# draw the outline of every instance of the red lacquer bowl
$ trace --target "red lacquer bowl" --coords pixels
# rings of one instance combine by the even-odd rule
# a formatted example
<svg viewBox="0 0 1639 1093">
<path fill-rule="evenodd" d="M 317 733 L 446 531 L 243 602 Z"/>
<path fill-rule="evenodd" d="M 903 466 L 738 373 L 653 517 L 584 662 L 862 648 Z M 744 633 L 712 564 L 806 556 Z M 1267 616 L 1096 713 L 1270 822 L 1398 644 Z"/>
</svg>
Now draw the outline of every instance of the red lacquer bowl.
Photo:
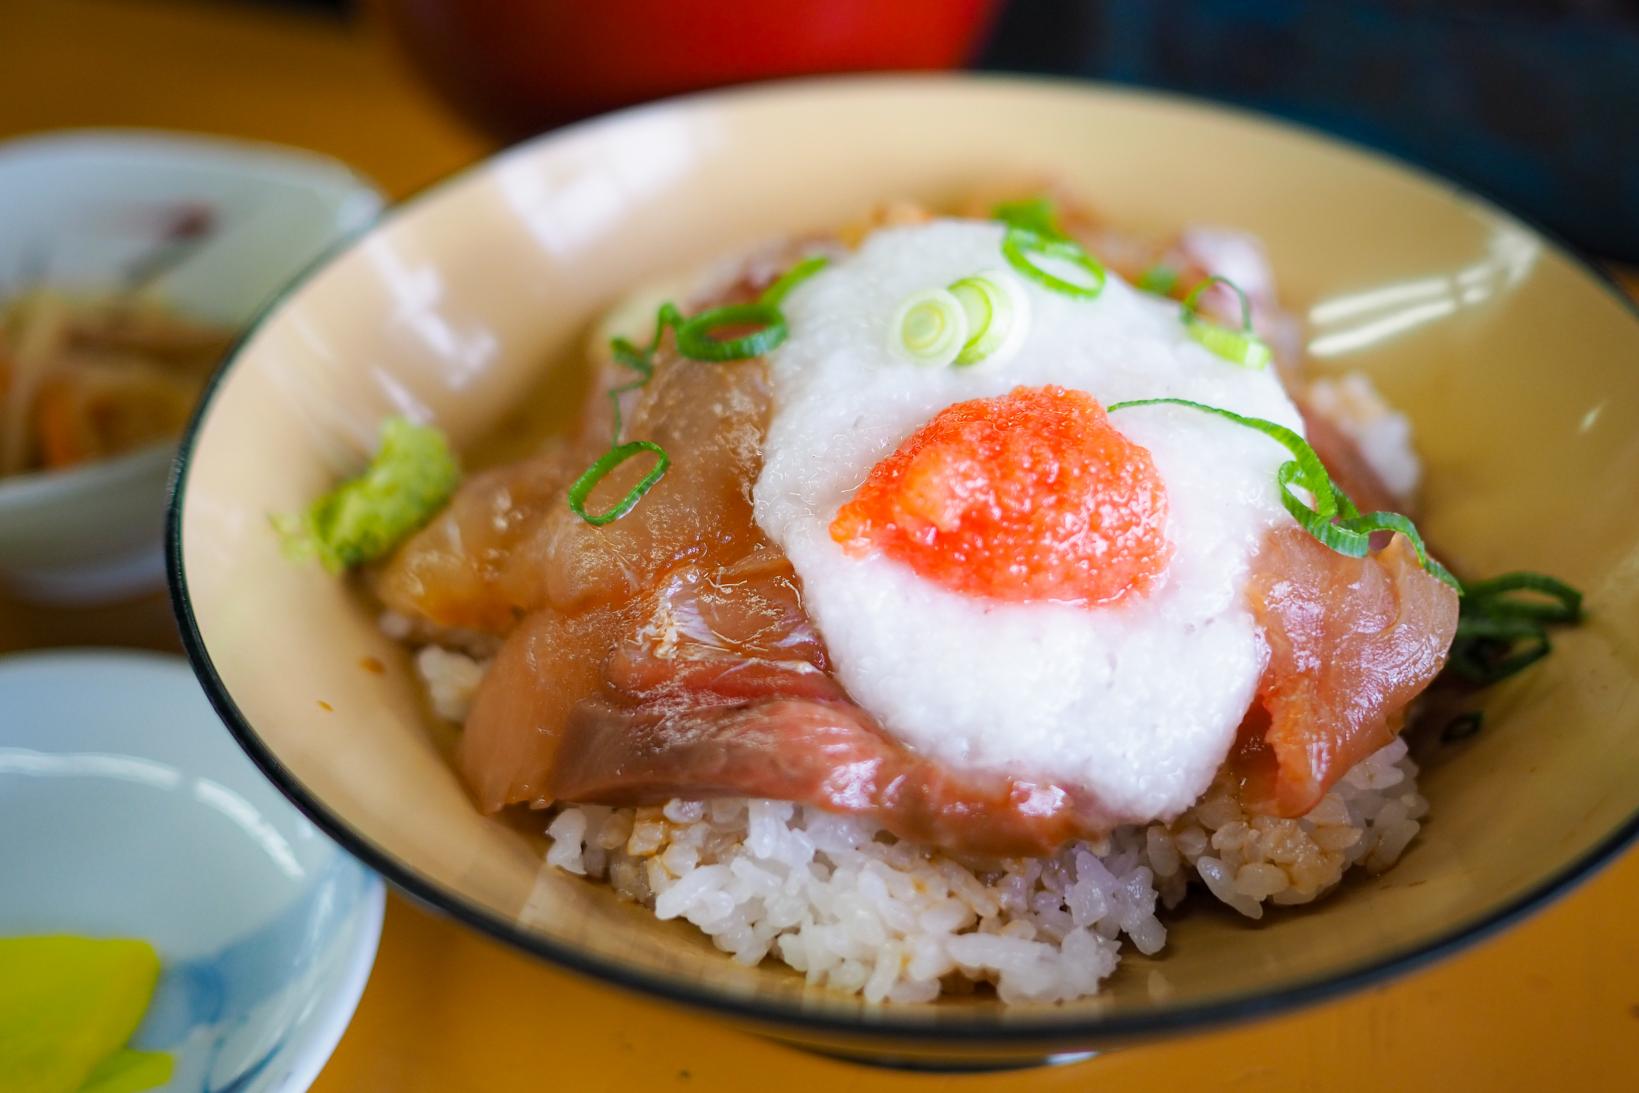
<svg viewBox="0 0 1639 1093">
<path fill-rule="evenodd" d="M 824 0 L 812 3 L 783 3 L 772 0 L 372 0 L 373 5 L 415 66 L 450 104 L 486 131 L 509 141 L 573 120 L 650 99 L 715 86 L 786 76 L 873 70 L 932 70 L 953 68 L 970 59 L 990 27 L 1001 0 Z"/>
</svg>

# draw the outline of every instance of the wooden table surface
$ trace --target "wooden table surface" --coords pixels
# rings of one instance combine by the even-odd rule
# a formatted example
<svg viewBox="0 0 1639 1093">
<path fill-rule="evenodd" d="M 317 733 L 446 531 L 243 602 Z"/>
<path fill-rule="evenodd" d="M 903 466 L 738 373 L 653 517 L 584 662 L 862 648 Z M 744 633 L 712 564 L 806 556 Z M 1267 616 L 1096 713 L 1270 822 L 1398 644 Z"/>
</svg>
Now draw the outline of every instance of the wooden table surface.
<svg viewBox="0 0 1639 1093">
<path fill-rule="evenodd" d="M 974 1077 L 915 1076 L 871 1071 L 814 1058 L 722 1028 L 705 1018 L 619 993 L 535 962 L 393 896 L 375 969 L 354 1021 L 315 1088 L 323 1093 L 450 1093 L 520 1088 L 762 1090 L 775 1080 L 783 1090 L 1068 1090 L 1074 1089 L 1401 1090 L 1639 1089 L 1639 854 L 1631 853 L 1545 912 L 1477 948 L 1384 987 L 1284 1018 L 1129 1050 L 1060 1070 Z M 134 125 L 211 131 L 302 145 L 342 158 L 399 197 L 487 152 L 486 143 L 440 110 L 364 28 L 221 3 L 154 3 L 147 0 L 0 0 L 0 136 L 63 126 Z M 70 644 L 176 645 L 162 596 L 96 611 L 51 612 L 0 602 L 0 650 Z"/>
</svg>

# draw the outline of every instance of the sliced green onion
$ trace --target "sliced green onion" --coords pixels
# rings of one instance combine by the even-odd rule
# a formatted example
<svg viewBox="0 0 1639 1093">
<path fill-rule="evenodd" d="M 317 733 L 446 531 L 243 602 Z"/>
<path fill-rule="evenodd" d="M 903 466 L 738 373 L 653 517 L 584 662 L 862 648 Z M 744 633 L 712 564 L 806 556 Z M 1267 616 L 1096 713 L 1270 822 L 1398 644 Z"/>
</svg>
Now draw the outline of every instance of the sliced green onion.
<svg viewBox="0 0 1639 1093">
<path fill-rule="evenodd" d="M 675 327 L 683 322 L 683 315 L 671 302 L 664 302 L 658 309 L 654 331 L 648 346 L 640 348 L 624 337 L 614 337 L 610 343 L 612 354 L 617 362 L 638 373 L 646 380 L 652 375 L 654 356 L 658 350 L 663 334 L 668 327 Z"/>
<path fill-rule="evenodd" d="M 665 474 L 670 464 L 669 456 L 661 446 L 652 442 L 640 440 L 614 446 L 582 473 L 571 486 L 568 493 L 568 503 L 571 510 L 589 524 L 596 526 L 604 526 L 619 519 L 631 511 L 648 491 L 655 486 Z M 601 514 L 592 514 L 586 510 L 585 503 L 593 489 L 610 473 L 621 464 L 644 452 L 650 452 L 657 456 L 657 464 L 619 501 Z"/>
<path fill-rule="evenodd" d="M 1250 369 L 1261 369 L 1267 366 L 1272 355 L 1268 345 L 1255 334 L 1252 326 L 1250 300 L 1244 291 L 1227 278 L 1214 275 L 1198 283 L 1184 299 L 1181 308 L 1181 317 L 1191 338 L 1221 358 Z M 1214 284 L 1222 284 L 1236 293 L 1241 305 L 1242 325 L 1240 330 L 1232 330 L 1201 317 L 1198 311 L 1198 298 Z"/>
<path fill-rule="evenodd" d="M 1267 366 L 1272 356 L 1269 346 L 1256 336 L 1249 333 L 1231 330 L 1205 320 L 1195 320 L 1186 327 L 1191 338 L 1216 355 L 1230 362 L 1251 370 L 1260 370 Z"/>
<path fill-rule="evenodd" d="M 1248 332 L 1252 331 L 1250 298 L 1235 283 L 1225 277 L 1213 275 L 1196 284 L 1182 301 L 1182 319 L 1187 323 L 1194 322 L 1199 318 L 1198 309 L 1198 301 L 1202 294 L 1214 285 L 1222 284 L 1232 290 L 1238 298 L 1241 309 L 1242 329 Z"/>
<path fill-rule="evenodd" d="M 1552 644 L 1544 627 L 1528 620 L 1460 619 L 1448 661 L 1448 668 L 1461 679 L 1483 686 L 1496 683 L 1520 671 L 1548 655 L 1552 650 Z"/>
<path fill-rule="evenodd" d="M 967 320 L 968 336 L 954 362 L 958 366 L 970 365 L 995 354 L 1017 333 L 1022 332 L 1027 313 L 1028 298 L 1014 287 L 1017 283 L 1004 271 L 994 270 L 959 279 L 949 286 L 948 290 L 962 306 Z"/>
<path fill-rule="evenodd" d="M 915 363 L 944 367 L 957 360 L 969 338 L 969 325 L 966 311 L 961 301 L 950 290 L 939 288 L 915 293 L 902 302 L 890 323 L 890 348 L 899 355 Z"/>
<path fill-rule="evenodd" d="M 1110 412 L 1141 406 L 1174 405 L 1215 415 L 1261 433 L 1280 443 L 1292 456 L 1276 473 L 1282 505 L 1304 530 L 1330 549 L 1349 557 L 1362 557 L 1369 553 L 1372 533 L 1390 531 L 1404 534 L 1415 550 L 1420 564 L 1427 572 L 1462 595 L 1464 586 L 1442 565 L 1430 555 L 1415 525 L 1404 515 L 1388 512 L 1361 513 L 1350 498 L 1335 484 L 1315 451 L 1299 434 L 1272 421 L 1244 416 L 1224 409 L 1183 399 L 1159 398 L 1118 402 L 1106 408 Z M 1293 492 L 1293 486 L 1306 490 L 1313 499 L 1313 506 Z"/>
<path fill-rule="evenodd" d="M 765 289 L 758 299 L 758 303 L 778 308 L 793 289 L 829 265 L 829 258 L 823 255 L 816 255 L 803 260 L 795 264 Z"/>
<path fill-rule="evenodd" d="M 997 204 L 992 211 L 992 218 L 1014 228 L 1022 229 L 1047 238 L 1064 238 L 1058 227 L 1056 207 L 1051 199 L 1043 195 L 1028 199 Z"/>
<path fill-rule="evenodd" d="M 1073 298 L 1094 299 L 1102 292 L 1106 278 L 1105 268 L 1073 241 L 1011 226 L 1004 237 L 1002 253 L 1012 267 L 1020 273 L 1048 289 Z M 1086 273 L 1089 279 L 1087 283 L 1079 283 L 1061 278 L 1036 263 L 1043 258 L 1065 262 Z"/>
<path fill-rule="evenodd" d="M 786 322 L 777 305 L 765 299 L 750 303 L 732 304 L 710 309 L 686 319 L 672 303 L 663 303 L 657 313 L 655 330 L 649 345 L 641 348 L 622 337 L 611 339 L 611 351 L 616 360 L 646 380 L 652 375 L 654 358 L 665 330 L 670 327 L 675 333 L 679 352 L 690 359 L 717 362 L 745 359 L 762 355 L 779 345 L 787 335 Z M 781 296 L 820 267 L 815 265 L 788 281 L 802 266 L 795 268 L 770 287 L 765 297 L 778 290 Z M 721 338 L 715 334 L 719 329 L 744 325 L 755 326 L 756 330 L 731 338 Z"/>
<path fill-rule="evenodd" d="M 1532 619 L 1549 623 L 1576 623 L 1582 619 L 1582 593 L 1566 583 L 1545 574 L 1521 571 L 1466 585 L 1468 599 L 1465 605 L 1478 611 L 1482 606 L 1493 615 Z M 1538 594 L 1551 602 L 1533 601 L 1512 596 L 1521 592 Z"/>
<path fill-rule="evenodd" d="M 1512 675 L 1548 655 L 1553 647 L 1546 628 L 1550 624 L 1573 624 L 1582 620 L 1582 593 L 1556 578 L 1533 572 L 1515 572 L 1469 585 L 1462 607 L 1448 665 L 1455 676 L 1480 685 L 1491 684 Z"/>
<path fill-rule="evenodd" d="M 642 349 L 623 337 L 614 337 L 610 343 L 611 353 L 616 362 L 636 373 L 636 377 L 624 384 L 611 387 L 606 393 L 613 407 L 613 441 L 618 443 L 622 434 L 624 425 L 621 404 L 621 396 L 644 386 L 652 377 L 654 368 L 653 359 L 666 329 L 681 324 L 684 318 L 672 302 L 664 302 L 658 309 L 655 328 L 649 344 Z"/>
<path fill-rule="evenodd" d="M 671 462 L 664 449 L 650 441 L 620 442 L 624 427 L 620 396 L 643 387 L 654 375 L 654 359 L 666 330 L 673 329 L 679 353 L 695 361 L 722 362 L 761 357 L 783 342 L 789 331 L 779 305 L 790 291 L 828 264 L 824 256 L 813 256 L 794 265 L 767 288 L 756 302 L 719 306 L 687 318 L 670 302 L 663 303 L 657 311 L 654 332 L 647 346 L 640 347 L 622 336 L 610 340 L 611 353 L 615 361 L 636 374 L 629 382 L 611 387 L 606 393 L 613 405 L 613 446 L 571 485 L 568 495 L 569 508 L 589 524 L 602 527 L 628 514 L 665 474 Z M 615 468 L 644 451 L 658 456 L 655 466 L 615 505 L 601 514 L 588 514 L 584 503 L 597 484 Z M 719 335 L 720 330 L 751 326 L 748 332 L 725 337 Z"/>
<path fill-rule="evenodd" d="M 1169 295 L 1177 286 L 1180 276 L 1176 270 L 1164 264 L 1158 263 L 1148 268 L 1141 273 L 1137 282 L 1137 288 L 1156 295 Z"/>
<path fill-rule="evenodd" d="M 675 331 L 679 350 L 683 355 L 692 359 L 713 362 L 722 362 L 752 358 L 766 354 L 785 340 L 788 331 L 783 315 L 777 307 L 760 302 L 756 303 L 725 305 L 699 313 L 677 327 Z M 719 329 L 747 325 L 757 327 L 748 333 L 728 338 L 718 337 L 715 332 Z"/>
</svg>

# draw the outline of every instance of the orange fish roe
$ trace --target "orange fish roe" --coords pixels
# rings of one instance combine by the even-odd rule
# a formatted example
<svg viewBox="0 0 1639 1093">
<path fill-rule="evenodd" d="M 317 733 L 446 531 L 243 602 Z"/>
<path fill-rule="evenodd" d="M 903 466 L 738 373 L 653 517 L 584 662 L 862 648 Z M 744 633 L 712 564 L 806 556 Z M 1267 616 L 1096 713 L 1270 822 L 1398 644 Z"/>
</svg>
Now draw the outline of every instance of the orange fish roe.
<svg viewBox="0 0 1639 1093">
<path fill-rule="evenodd" d="M 832 538 L 854 553 L 877 549 L 929 580 L 959 592 L 1015 602 L 1052 600 L 1092 606 L 1147 587 L 1164 569 L 1172 551 L 1164 532 L 1167 510 L 1166 492 L 1148 451 L 1114 429 L 1100 403 L 1084 392 L 1050 386 L 1015 389 L 1007 395 L 949 405 L 872 469 L 852 500 L 842 506 L 830 527 Z"/>
</svg>

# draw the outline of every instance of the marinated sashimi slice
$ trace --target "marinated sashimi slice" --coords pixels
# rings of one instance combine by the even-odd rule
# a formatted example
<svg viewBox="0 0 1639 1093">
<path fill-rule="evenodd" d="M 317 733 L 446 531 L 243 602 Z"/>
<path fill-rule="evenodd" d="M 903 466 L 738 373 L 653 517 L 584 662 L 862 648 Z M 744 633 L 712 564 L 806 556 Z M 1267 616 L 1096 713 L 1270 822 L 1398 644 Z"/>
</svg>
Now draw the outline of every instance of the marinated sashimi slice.
<svg viewBox="0 0 1639 1093">
<path fill-rule="evenodd" d="M 759 797 L 814 804 L 833 812 L 866 816 L 898 837 L 963 853 L 988 856 L 1040 856 L 1079 835 L 1107 828 L 1111 821 L 1058 787 L 996 775 L 960 773 L 911 752 L 885 737 L 859 707 L 845 701 L 771 699 L 756 703 L 696 707 L 673 712 L 590 703 L 579 706 L 566 728 L 550 786 L 563 799 L 621 805 L 657 804 L 672 798 Z"/>
<path fill-rule="evenodd" d="M 388 608 L 435 626 L 506 633 L 523 614 L 549 603 L 564 611 L 631 599 L 677 564 L 701 560 L 719 562 L 741 556 L 763 538 L 753 525 L 749 495 L 759 469 L 770 398 L 762 362 L 708 363 L 682 358 L 667 333 L 653 357 L 654 378 L 645 384 L 602 343 L 594 354 L 596 373 L 574 435 L 527 459 L 470 477 L 436 520 L 405 542 L 374 578 L 374 589 Z M 620 439 L 658 443 L 673 461 L 666 476 L 644 499 L 645 518 L 594 527 L 567 507 L 568 486 L 612 444 L 617 400 L 624 423 Z M 834 243 L 811 239 L 762 248 L 683 302 L 691 312 L 752 299 L 800 256 L 836 250 Z M 648 457 L 632 460 L 610 473 L 588 499 L 588 510 L 598 512 L 623 496 L 653 465 Z"/>
<path fill-rule="evenodd" d="M 564 728 L 581 703 L 604 701 L 676 710 L 780 697 L 842 701 L 843 691 L 829 674 L 820 638 L 801 610 L 800 595 L 788 563 L 776 552 L 756 552 L 725 568 L 678 567 L 653 591 L 622 606 L 595 607 L 571 616 L 548 606 L 531 615 L 509 635 L 484 679 L 466 723 L 459 759 L 468 781 L 486 812 L 517 802 L 544 806 L 557 796 L 548 785 Z"/>
<path fill-rule="evenodd" d="M 1384 550 L 1359 559 L 1333 552 L 1298 528 L 1272 532 L 1257 557 L 1247 593 L 1270 650 L 1270 659 L 1234 760 L 1242 774 L 1245 799 L 1256 810 L 1292 817 L 1305 813 L 1353 766 L 1394 739 L 1406 705 L 1424 689 L 1444 664 L 1457 622 L 1458 598 L 1454 590 L 1423 570 L 1409 541 L 1397 534 Z"/>
<path fill-rule="evenodd" d="M 510 637 L 486 677 L 466 726 L 460 761 L 475 794 L 487 812 L 518 802 L 541 806 L 558 799 L 609 804 L 653 803 L 675 797 L 759 796 L 814 804 L 834 811 L 864 814 L 903 837 L 979 854 L 1038 854 L 1110 823 L 1089 804 L 1055 787 L 994 775 L 957 773 L 889 739 L 827 673 L 823 645 L 803 614 L 795 579 L 783 557 L 765 551 L 716 572 L 689 566 L 674 573 L 632 612 L 598 608 L 573 619 L 548 608 L 531 617 Z"/>
<path fill-rule="evenodd" d="M 561 505 L 567 488 L 586 462 L 580 452 L 560 444 L 518 463 L 489 470 L 469 478 L 439 515 L 406 542 L 374 577 L 374 589 L 387 608 L 441 627 L 504 633 L 517 623 L 520 614 L 544 602 L 540 569 L 521 564 L 516 551 L 546 513 Z"/>
<path fill-rule="evenodd" d="M 601 527 L 588 523 L 560 503 L 520 546 L 517 564 L 539 567 L 544 576 L 544 600 L 561 610 L 577 610 L 593 604 L 626 602 L 650 587 L 677 564 L 727 561 L 743 556 L 764 540 L 753 519 L 749 495 L 762 464 L 762 444 L 771 400 L 765 370 L 760 361 L 710 364 L 685 360 L 660 361 L 624 431 L 625 438 L 647 440 L 664 448 L 672 462 L 667 474 L 643 498 L 641 519 L 623 519 Z M 589 512 L 601 512 L 622 498 L 653 467 L 651 458 L 632 458 L 609 474 L 586 501 Z"/>
<path fill-rule="evenodd" d="M 869 817 L 894 834 L 973 854 L 1045 854 L 1071 838 L 1095 835 L 1118 822 L 1085 793 L 1039 781 L 955 770 L 888 738 L 827 673 L 824 646 L 801 610 L 800 592 L 784 558 L 767 550 L 722 569 L 680 568 L 632 610 L 600 608 L 572 618 L 547 608 L 531 617 L 511 636 L 484 682 L 462 741 L 462 765 L 484 809 L 566 800 L 613 805 L 653 804 L 675 797 L 751 796 L 790 800 Z M 1405 707 L 1439 670 L 1455 626 L 1455 594 L 1422 570 L 1404 538 L 1369 558 L 1347 559 L 1294 529 L 1273 533 L 1261 552 L 1249 592 L 1270 646 L 1270 662 L 1234 758 L 1250 808 L 1287 816 L 1304 814 L 1352 766 L 1393 739 Z"/>
<path fill-rule="evenodd" d="M 547 784 L 563 727 L 578 704 L 601 691 L 609 648 L 631 629 L 628 616 L 616 609 L 604 607 L 571 617 L 547 608 L 533 613 L 512 631 L 485 674 L 460 739 L 458 762 L 479 807 L 489 813 L 516 802 L 543 805 L 554 799 Z"/>
<path fill-rule="evenodd" d="M 635 397 L 623 435 L 660 443 L 673 461 L 667 474 L 644 499 L 643 517 L 597 527 L 574 515 L 565 501 L 568 487 L 597 454 L 585 439 L 470 478 L 440 516 L 405 543 L 376 577 L 376 591 L 388 608 L 437 625 L 504 633 L 524 614 L 547 603 L 565 611 L 632 599 L 677 564 L 737 558 L 763 539 L 752 521 L 749 493 L 761 464 L 761 444 L 768 411 L 767 379 L 759 362 L 705 365 L 661 354 L 654 379 Z M 596 513 L 620 498 L 653 464 L 647 457 L 630 461 L 609 474 L 587 502 Z"/>
<path fill-rule="evenodd" d="M 846 698 L 840 686 L 829 673 L 823 642 L 802 609 L 800 588 L 787 559 L 767 548 L 731 566 L 715 570 L 687 566 L 671 573 L 651 597 L 640 625 L 614 648 L 606 671 L 610 684 L 624 694 L 652 705 L 661 701 L 702 702 L 709 696 L 730 699 L 748 699 L 773 695 L 828 700 Z"/>
</svg>

